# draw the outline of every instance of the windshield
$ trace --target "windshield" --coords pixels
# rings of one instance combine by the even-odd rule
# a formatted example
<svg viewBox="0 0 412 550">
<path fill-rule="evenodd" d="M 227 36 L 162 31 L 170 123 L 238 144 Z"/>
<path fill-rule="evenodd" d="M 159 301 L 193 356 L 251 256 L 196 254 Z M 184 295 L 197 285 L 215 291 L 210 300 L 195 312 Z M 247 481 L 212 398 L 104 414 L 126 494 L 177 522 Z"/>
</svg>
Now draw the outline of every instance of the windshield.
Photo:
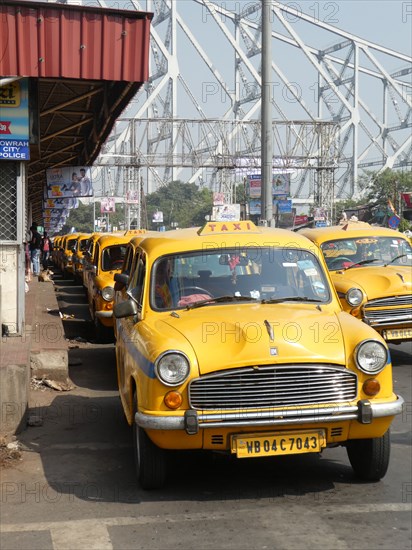
<svg viewBox="0 0 412 550">
<path fill-rule="evenodd" d="M 326 302 L 330 300 L 329 287 L 317 258 L 310 251 L 295 249 L 283 249 L 271 247 L 247 247 L 240 249 L 215 249 L 208 251 L 196 251 L 165 256 L 157 260 L 153 267 L 151 277 L 151 305 L 153 309 L 162 310 L 190 307 L 194 304 L 203 302 L 207 305 L 238 302 L 259 301 L 267 302 L 273 300 L 285 301 L 288 299 L 306 301 Z"/>
<path fill-rule="evenodd" d="M 412 249 L 408 241 L 402 238 L 369 236 L 361 237 L 358 236 L 351 238 L 331 240 L 320 245 L 328 267 L 331 270 L 345 269 L 359 264 L 359 267 L 363 267 L 384 265 L 388 264 L 398 266 L 412 266 Z"/>
</svg>

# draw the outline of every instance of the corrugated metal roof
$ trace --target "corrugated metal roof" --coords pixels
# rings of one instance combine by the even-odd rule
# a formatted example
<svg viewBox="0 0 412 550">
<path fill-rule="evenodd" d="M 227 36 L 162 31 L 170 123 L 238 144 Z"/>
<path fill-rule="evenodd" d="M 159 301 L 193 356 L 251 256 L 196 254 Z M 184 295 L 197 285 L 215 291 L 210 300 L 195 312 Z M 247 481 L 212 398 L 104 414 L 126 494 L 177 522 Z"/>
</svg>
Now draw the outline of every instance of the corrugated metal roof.
<svg viewBox="0 0 412 550">
<path fill-rule="evenodd" d="M 143 82 L 148 79 L 148 59 L 151 13 L 58 4 L 21 2 L 3 0 L 0 4 L 0 76 L 19 76 Z"/>
</svg>

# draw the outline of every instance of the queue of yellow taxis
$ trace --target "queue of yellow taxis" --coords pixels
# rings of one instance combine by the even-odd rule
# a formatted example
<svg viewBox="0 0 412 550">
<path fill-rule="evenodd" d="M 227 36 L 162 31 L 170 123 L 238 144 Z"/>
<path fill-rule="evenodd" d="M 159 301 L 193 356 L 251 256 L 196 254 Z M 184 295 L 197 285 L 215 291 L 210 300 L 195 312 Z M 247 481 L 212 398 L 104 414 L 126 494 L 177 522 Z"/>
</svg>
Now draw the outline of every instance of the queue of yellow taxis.
<svg viewBox="0 0 412 550">
<path fill-rule="evenodd" d="M 323 253 L 335 287 L 338 293 L 343 309 L 371 326 L 379 332 L 387 342 L 396 344 L 406 341 L 412 341 L 412 247 L 406 236 L 392 229 L 374 226 L 363 222 L 348 222 L 338 226 L 304 230 L 300 231 L 317 245 Z"/>
<path fill-rule="evenodd" d="M 131 235 L 127 232 L 120 234 L 108 234 L 100 236 L 96 241 L 94 245 L 93 255 L 87 281 L 87 291 L 90 314 L 94 323 L 96 340 L 101 343 L 113 340 L 114 335 L 113 330 L 113 326 L 114 276 L 121 271 L 125 257 L 127 248 Z"/>
<path fill-rule="evenodd" d="M 343 310 L 329 276 L 324 259 L 317 247 L 302 235 L 279 229 L 257 227 L 250 221 L 236 222 L 209 222 L 202 228 L 169 231 L 142 239 L 137 247 L 127 290 L 128 299 L 114 305 L 117 326 L 116 355 L 119 391 L 127 421 L 132 426 L 137 475 L 142 487 L 148 489 L 162 487 L 167 477 L 168 450 L 200 450 L 233 453 L 238 459 L 322 452 L 326 447 L 344 445 L 356 475 L 365 480 L 377 480 L 385 475 L 389 463 L 390 445 L 389 429 L 394 416 L 402 411 L 403 398 L 393 392 L 391 361 L 387 345 L 377 332 Z"/>
</svg>

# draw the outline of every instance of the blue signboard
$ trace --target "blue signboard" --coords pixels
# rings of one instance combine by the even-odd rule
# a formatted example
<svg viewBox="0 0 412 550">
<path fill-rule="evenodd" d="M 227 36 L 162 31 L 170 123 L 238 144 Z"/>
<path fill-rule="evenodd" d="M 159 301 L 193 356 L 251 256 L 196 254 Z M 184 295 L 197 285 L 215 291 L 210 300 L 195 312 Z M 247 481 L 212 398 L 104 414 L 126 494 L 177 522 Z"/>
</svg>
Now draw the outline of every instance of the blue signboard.
<svg viewBox="0 0 412 550">
<path fill-rule="evenodd" d="M 0 159 L 13 160 L 30 160 L 29 137 L 29 119 L 28 96 L 28 83 L 27 79 L 20 79 L 0 87 Z"/>
<path fill-rule="evenodd" d="M 277 201 L 278 211 L 280 213 L 291 213 L 292 211 L 292 200 L 279 200 Z"/>
<path fill-rule="evenodd" d="M 395 229 L 399 226 L 400 222 L 400 218 L 398 216 L 394 215 L 390 217 L 388 221 L 388 225 L 390 228 Z"/>
</svg>

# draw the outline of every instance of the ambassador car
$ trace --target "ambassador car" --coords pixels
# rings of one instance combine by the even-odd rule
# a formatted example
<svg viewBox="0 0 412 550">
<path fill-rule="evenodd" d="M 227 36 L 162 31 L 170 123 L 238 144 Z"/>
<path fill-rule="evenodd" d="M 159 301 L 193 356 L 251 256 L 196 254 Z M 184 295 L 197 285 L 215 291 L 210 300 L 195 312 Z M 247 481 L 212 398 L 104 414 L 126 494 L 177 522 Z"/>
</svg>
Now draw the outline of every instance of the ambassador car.
<svg viewBox="0 0 412 550">
<path fill-rule="evenodd" d="M 100 237 L 94 244 L 92 263 L 88 268 L 87 293 L 90 313 L 94 323 L 96 340 L 100 343 L 112 341 L 114 336 L 113 327 L 114 279 L 115 274 L 121 271 L 126 252 L 128 242 L 130 241 L 130 236 L 115 234 L 108 234 Z"/>
<path fill-rule="evenodd" d="M 232 454 L 241 459 L 322 452 L 328 447 L 345 446 L 354 472 L 362 480 L 378 480 L 385 475 L 389 463 L 390 443 L 389 427 L 395 415 L 401 412 L 403 399 L 393 392 L 391 359 L 385 341 L 376 331 L 342 309 L 319 249 L 302 235 L 279 229 L 257 227 L 250 221 L 236 222 L 209 222 L 203 228 L 175 230 L 142 239 L 137 247 L 127 287 L 128 299 L 114 306 L 117 338 L 116 353 L 119 392 L 127 421 L 132 426 L 137 473 L 141 486 L 146 489 L 161 487 L 166 480 L 169 450 L 200 450 Z"/>
<path fill-rule="evenodd" d="M 374 226 L 361 222 L 349 222 L 338 226 L 303 230 L 299 232 L 314 242 L 320 249 L 324 256 L 342 305 L 343 309 L 371 326 L 381 334 L 385 340 L 394 344 L 412 340 L 412 247 L 406 236 L 392 229 Z"/>
</svg>

